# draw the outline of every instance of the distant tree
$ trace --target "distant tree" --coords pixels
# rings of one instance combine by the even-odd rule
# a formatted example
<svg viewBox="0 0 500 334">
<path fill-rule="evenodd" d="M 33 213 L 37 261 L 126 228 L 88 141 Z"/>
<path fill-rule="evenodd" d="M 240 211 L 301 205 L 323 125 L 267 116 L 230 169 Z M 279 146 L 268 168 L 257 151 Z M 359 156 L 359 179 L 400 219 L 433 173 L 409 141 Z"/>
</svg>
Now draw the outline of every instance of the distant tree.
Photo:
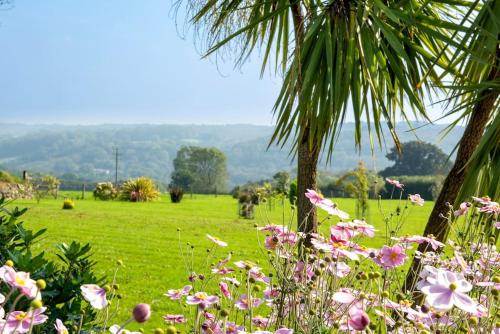
<svg viewBox="0 0 500 334">
<path fill-rule="evenodd" d="M 273 175 L 274 187 L 277 193 L 283 194 L 287 193 L 289 188 L 290 182 L 290 175 L 288 172 L 284 171 L 280 171 Z"/>
<path fill-rule="evenodd" d="M 368 171 L 366 167 L 361 160 L 358 164 L 358 168 L 343 175 L 338 181 L 338 185 L 343 185 L 346 192 L 356 199 L 356 214 L 358 218 L 366 217 L 369 209 L 369 194 L 370 186 L 368 176 Z"/>
<path fill-rule="evenodd" d="M 441 149 L 434 145 L 429 143 L 418 141 L 409 141 L 411 142 L 402 143 L 402 154 L 398 153 L 397 147 L 393 147 L 386 157 L 395 163 L 393 166 L 387 168 L 379 173 L 383 176 L 416 175 L 425 175 L 446 174 L 449 170 L 451 165 L 446 154 Z"/>
<path fill-rule="evenodd" d="M 192 189 L 192 191 L 199 193 L 225 192 L 227 189 L 227 175 L 226 158 L 223 152 L 213 147 L 208 148 L 191 146 L 184 146 L 177 152 L 177 156 L 174 160 L 174 170 L 171 177 L 170 187 L 180 187 L 186 189 Z"/>
</svg>

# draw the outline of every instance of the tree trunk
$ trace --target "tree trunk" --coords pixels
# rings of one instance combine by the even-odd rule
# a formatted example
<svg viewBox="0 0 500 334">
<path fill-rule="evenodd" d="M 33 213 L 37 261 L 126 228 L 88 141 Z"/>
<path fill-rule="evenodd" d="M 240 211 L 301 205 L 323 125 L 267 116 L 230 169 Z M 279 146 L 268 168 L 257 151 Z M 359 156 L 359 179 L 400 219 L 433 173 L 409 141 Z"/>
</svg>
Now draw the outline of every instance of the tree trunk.
<svg viewBox="0 0 500 334">
<path fill-rule="evenodd" d="M 456 159 L 452 168 L 446 178 L 437 200 L 429 218 L 423 234 L 425 236 L 432 235 L 439 241 L 443 242 L 447 239 L 450 228 L 446 217 L 450 211 L 449 204 L 453 205 L 459 193 L 462 184 L 468 172 L 467 163 L 473 154 L 480 141 L 497 98 L 499 97 L 500 90 L 486 89 L 479 94 L 479 99 L 473 109 L 472 113 L 462 137 L 459 146 Z M 407 275 L 405 285 L 405 290 L 413 292 L 421 269 L 420 259 L 414 258 Z M 500 68 L 498 59 L 500 58 L 500 47 L 497 47 L 497 63 L 492 67 L 487 81 L 492 81 L 500 78 Z M 418 246 L 418 251 L 425 252 L 429 247 L 428 243 L 423 243 Z"/>
<path fill-rule="evenodd" d="M 298 145 L 298 158 L 297 162 L 298 166 L 297 177 L 297 207 L 298 231 L 306 233 L 312 233 L 317 232 L 317 216 L 315 207 L 305 195 L 307 189 L 311 189 L 316 190 L 317 166 L 319 154 L 319 150 L 316 144 L 310 145 L 308 139 L 308 130 L 306 130 Z"/>
</svg>

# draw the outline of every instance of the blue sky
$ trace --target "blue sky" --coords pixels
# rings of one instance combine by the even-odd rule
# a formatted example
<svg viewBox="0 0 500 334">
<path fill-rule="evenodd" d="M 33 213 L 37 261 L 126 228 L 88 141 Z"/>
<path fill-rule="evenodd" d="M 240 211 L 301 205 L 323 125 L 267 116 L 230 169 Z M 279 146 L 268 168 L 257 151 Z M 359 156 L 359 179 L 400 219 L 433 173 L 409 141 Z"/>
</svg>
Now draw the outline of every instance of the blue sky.
<svg viewBox="0 0 500 334">
<path fill-rule="evenodd" d="M 213 59 L 202 59 L 191 36 L 180 37 L 172 13 L 172 0 L 88 0 L 84 1 L 64 0 L 39 1 L 35 0 L 14 0 L 14 7 L 0 11 L 0 116 L 1 122 L 44 123 L 74 123 L 85 124 L 108 123 L 191 123 L 218 124 L 237 123 L 272 124 L 272 106 L 279 89 L 280 78 L 267 74 L 261 80 L 258 56 L 241 69 L 234 69 L 230 62 L 218 66 Z"/>
</svg>

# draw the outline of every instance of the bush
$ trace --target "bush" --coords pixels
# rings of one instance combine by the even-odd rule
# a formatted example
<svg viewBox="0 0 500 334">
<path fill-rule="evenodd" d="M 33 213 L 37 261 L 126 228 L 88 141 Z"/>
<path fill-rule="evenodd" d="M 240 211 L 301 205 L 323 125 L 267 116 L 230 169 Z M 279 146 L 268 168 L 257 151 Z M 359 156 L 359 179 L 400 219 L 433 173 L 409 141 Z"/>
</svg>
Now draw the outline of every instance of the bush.
<svg viewBox="0 0 500 334">
<path fill-rule="evenodd" d="M 120 192 L 120 199 L 122 200 L 134 202 L 145 202 L 154 200 L 158 198 L 160 194 L 155 185 L 152 179 L 145 177 L 139 177 L 139 178 L 126 181 L 121 187 Z"/>
<path fill-rule="evenodd" d="M 95 199 L 106 200 L 111 200 L 117 197 L 117 191 L 111 182 L 99 182 L 101 183 L 97 183 L 95 189 L 93 193 Z"/>
<path fill-rule="evenodd" d="M 87 328 L 96 318 L 96 313 L 83 299 L 79 289 L 82 284 L 105 284 L 105 279 L 96 277 L 94 270 L 96 263 L 91 260 L 91 247 L 88 243 L 84 245 L 74 241 L 69 244 L 62 243 L 56 247 L 56 256 L 46 257 L 44 252 L 33 254 L 34 247 L 46 231 L 46 229 L 35 231 L 26 229 L 21 219 L 28 209 L 7 208 L 7 201 L 0 197 L 0 264 L 7 263 L 17 270 L 30 273 L 30 279 L 37 280 L 44 279 L 45 287 L 41 292 L 43 304 L 48 309 L 43 313 L 49 317 L 45 324 L 37 326 L 36 333 L 53 333 L 55 319 L 60 319 L 64 322 L 70 322 L 77 326 L 81 316 L 85 312 L 82 324 L 82 328 Z M 18 295 L 10 293 L 11 289 L 8 285 L 4 284 L 0 277 L 0 294 L 13 297 L 2 305 L 6 313 L 11 308 Z M 25 297 L 18 300 L 16 309 L 27 308 L 30 304 L 30 299 Z"/>
<path fill-rule="evenodd" d="M 293 205 L 295 205 L 297 200 L 297 180 L 293 180 L 290 184 L 289 191 L 288 195 L 290 203 Z"/>
<path fill-rule="evenodd" d="M 444 180 L 444 176 L 438 175 L 436 176 L 404 176 L 388 177 L 391 179 L 396 179 L 404 184 L 404 188 L 406 193 L 413 194 L 420 194 L 423 199 L 429 200 L 433 200 L 437 198 L 441 189 Z M 392 193 L 393 198 L 398 195 L 393 194 L 393 189 L 391 185 L 386 185 L 385 191 L 381 194 L 383 198 L 390 198 Z"/>
<path fill-rule="evenodd" d="M 13 175 L 6 171 L 0 170 L 0 182 L 4 182 L 13 184 L 14 183 L 22 183 L 22 180 L 18 177 Z"/>
<path fill-rule="evenodd" d="M 180 203 L 183 197 L 184 191 L 183 193 L 183 189 L 179 187 L 175 187 L 175 188 L 170 189 L 169 193 L 170 193 L 171 202 L 174 203 Z"/>
<path fill-rule="evenodd" d="M 63 203 L 62 209 L 69 210 L 74 209 L 75 205 L 75 202 L 71 199 L 65 199 Z"/>
</svg>

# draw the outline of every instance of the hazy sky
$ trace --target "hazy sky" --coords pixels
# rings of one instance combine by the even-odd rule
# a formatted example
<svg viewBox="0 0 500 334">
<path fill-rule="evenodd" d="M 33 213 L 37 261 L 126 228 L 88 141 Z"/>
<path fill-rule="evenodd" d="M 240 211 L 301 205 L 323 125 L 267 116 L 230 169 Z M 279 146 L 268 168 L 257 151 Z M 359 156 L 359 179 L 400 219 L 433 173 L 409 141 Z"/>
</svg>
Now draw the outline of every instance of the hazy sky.
<svg viewBox="0 0 500 334">
<path fill-rule="evenodd" d="M 13 8 L 0 10 L 0 122 L 47 123 L 239 123 L 272 124 L 271 108 L 279 88 L 280 79 L 268 74 L 260 80 L 260 66 L 258 57 L 238 71 L 229 63 L 219 69 L 213 60 L 201 59 L 189 34 L 185 40 L 179 36 L 171 10 L 172 0 L 49 0 L 15 0 Z"/>
</svg>

